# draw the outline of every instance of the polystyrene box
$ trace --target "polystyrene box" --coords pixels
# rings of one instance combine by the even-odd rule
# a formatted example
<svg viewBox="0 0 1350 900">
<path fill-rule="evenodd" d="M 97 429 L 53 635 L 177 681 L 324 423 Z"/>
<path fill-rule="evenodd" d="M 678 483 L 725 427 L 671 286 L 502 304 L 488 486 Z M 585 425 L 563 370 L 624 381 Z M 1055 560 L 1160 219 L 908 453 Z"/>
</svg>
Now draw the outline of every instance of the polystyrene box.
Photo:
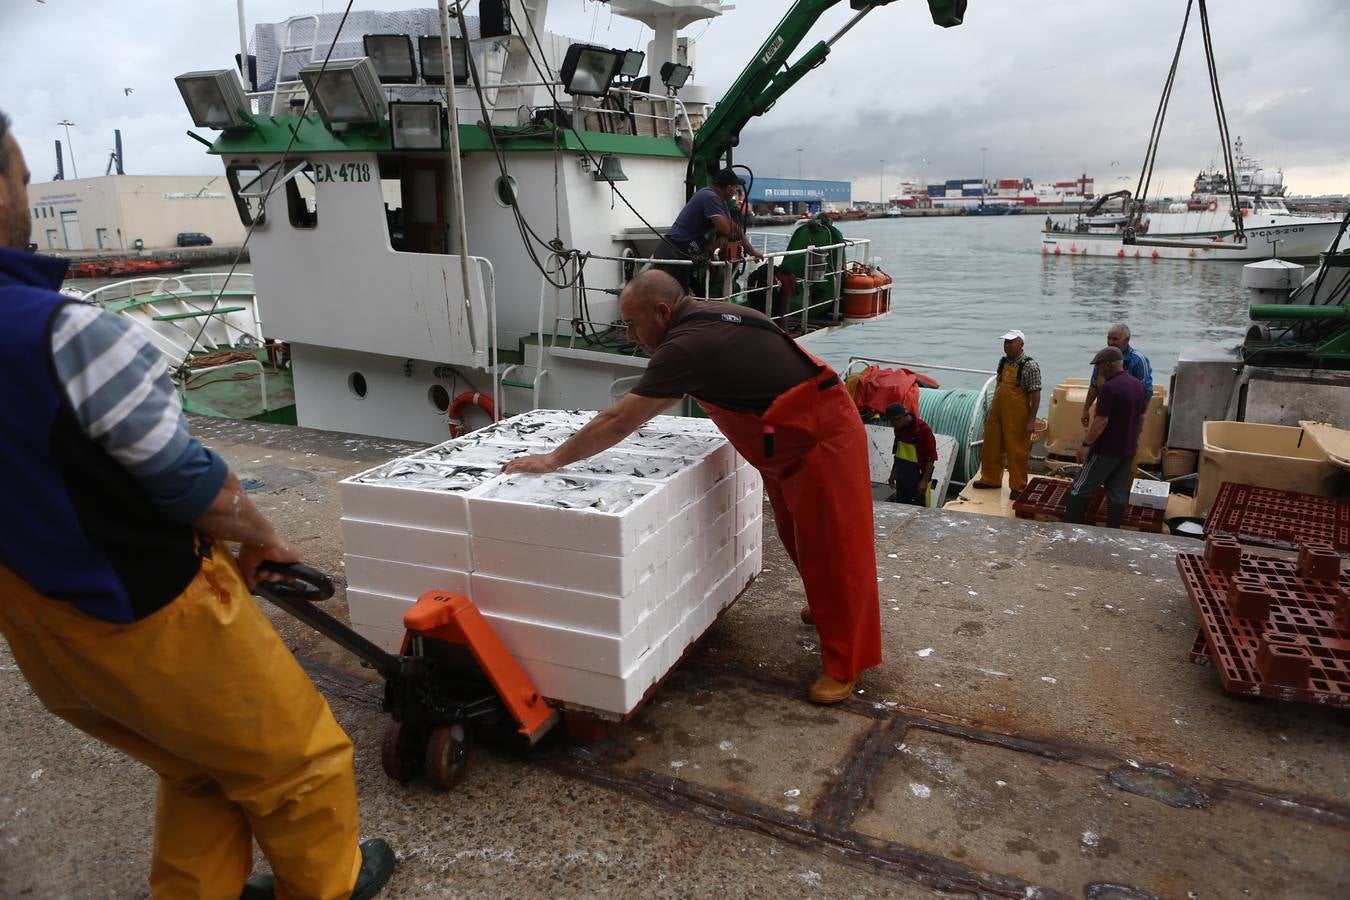
<svg viewBox="0 0 1350 900">
<path fill-rule="evenodd" d="M 670 433 L 722 437 L 721 432 L 711 419 L 679 416 L 659 415 L 651 418 L 641 426 L 640 431 L 651 433 Z"/>
<path fill-rule="evenodd" d="M 736 517 L 734 511 L 728 510 L 702 529 L 699 538 L 701 546 L 700 561 L 705 562 L 713 559 L 721 549 L 732 543 L 737 532 L 736 525 Z"/>
<path fill-rule="evenodd" d="M 673 625 L 671 612 L 663 603 L 643 616 L 632 629 L 622 635 L 608 634 L 566 627 L 548 622 L 527 620 L 480 610 L 509 652 L 517 658 L 529 658 L 613 676 L 622 676 L 649 650 L 663 642 Z M 551 696 L 546 685 L 537 685 L 546 696 Z"/>
<path fill-rule="evenodd" d="M 736 500 L 736 528 L 738 532 L 753 520 L 761 517 L 763 512 L 763 494 L 758 491 L 752 491 Z"/>
<path fill-rule="evenodd" d="M 670 667 L 664 643 L 650 649 L 619 677 L 525 657 L 517 660 L 526 674 L 546 698 L 565 703 L 571 707 L 593 710 L 616 717 L 624 716 L 636 708 L 648 691 L 666 674 Z"/>
<path fill-rule="evenodd" d="M 604 634 L 621 636 L 632 631 L 643 618 L 666 602 L 670 591 L 667 568 L 664 563 L 651 577 L 641 583 L 627 596 L 619 596 L 522 581 L 476 572 L 471 575 L 470 598 L 481 611 L 517 618 L 547 621 L 556 625 Z"/>
<path fill-rule="evenodd" d="M 344 516 L 341 521 L 344 550 L 349 554 L 380 559 L 394 559 L 403 562 L 469 572 L 473 569 L 470 537 L 468 533 L 367 521 Z"/>
<path fill-rule="evenodd" d="M 412 606 L 414 601 L 376 591 L 348 587 L 346 595 L 350 620 L 355 630 L 374 641 L 377 631 L 400 632 L 404 631 L 403 616 Z"/>
<path fill-rule="evenodd" d="M 569 589 L 619 596 L 625 596 L 652 577 L 669 556 L 669 548 L 664 532 L 658 532 L 625 555 L 611 556 L 476 536 L 472 538 L 474 571 L 518 581 L 552 585 Z"/>
<path fill-rule="evenodd" d="M 762 547 L 763 536 L 763 521 L 762 516 L 754 519 L 745 525 L 736 535 L 733 559 L 738 563 L 752 553 Z"/>
<path fill-rule="evenodd" d="M 748 552 L 746 556 L 737 563 L 736 572 L 736 579 L 737 585 L 735 593 L 738 595 L 762 570 L 762 545 L 756 545 Z"/>
<path fill-rule="evenodd" d="M 608 555 L 625 555 L 662 529 L 668 509 L 656 484 L 631 480 L 604 480 L 556 474 L 509 476 L 474 493 L 469 505 L 474 535 Z"/>
<path fill-rule="evenodd" d="M 622 444 L 587 459 L 578 461 L 558 470 L 558 474 L 648 481 L 660 485 L 668 509 L 675 512 L 694 503 L 710 485 L 708 478 L 709 465 L 707 459 L 626 450 Z"/>
<path fill-rule="evenodd" d="M 735 476 L 737 480 L 737 489 L 736 494 L 738 498 L 744 497 L 752 493 L 763 493 L 763 478 L 759 471 L 737 455 L 738 465 L 735 472 Z"/>
<path fill-rule="evenodd" d="M 426 461 L 455 466 L 468 466 L 482 468 L 499 468 L 514 458 L 531 453 L 542 452 L 543 445 L 509 444 L 486 441 L 474 436 L 445 442 L 412 455 L 409 460 Z"/>
<path fill-rule="evenodd" d="M 1132 484 L 1129 497 L 1129 503 L 1136 506 L 1165 510 L 1170 493 L 1170 483 L 1148 479 L 1135 479 Z"/>
<path fill-rule="evenodd" d="M 415 602 L 422 594 L 432 591 L 443 591 L 470 596 L 469 572 L 441 568 L 347 554 L 344 559 L 349 588 L 379 593 L 402 599 L 409 603 Z"/>
<path fill-rule="evenodd" d="M 430 462 L 399 459 L 348 478 L 338 484 L 343 514 L 350 518 L 461 532 L 468 532 L 468 497 L 500 478 L 499 469 L 450 467 Z"/>
</svg>

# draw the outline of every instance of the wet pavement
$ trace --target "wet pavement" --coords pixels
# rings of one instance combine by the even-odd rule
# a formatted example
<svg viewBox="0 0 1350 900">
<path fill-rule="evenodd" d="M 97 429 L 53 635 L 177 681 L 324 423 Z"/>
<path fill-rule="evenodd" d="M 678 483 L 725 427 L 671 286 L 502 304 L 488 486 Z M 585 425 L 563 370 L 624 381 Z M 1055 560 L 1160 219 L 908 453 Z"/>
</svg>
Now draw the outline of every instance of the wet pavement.
<svg viewBox="0 0 1350 900">
<path fill-rule="evenodd" d="M 1213 671 L 1186 660 L 1197 626 L 1175 569 L 1174 554 L 1200 545 L 1145 535 L 879 505 L 875 522 L 886 660 L 846 703 L 824 709 L 804 702 L 801 693 L 818 672 L 817 636 L 797 619 L 803 589 L 770 528 L 766 527 L 764 572 L 632 719 L 589 746 L 554 735 L 529 752 L 476 745 L 465 783 L 448 794 L 421 782 L 399 787 L 380 768 L 380 689 L 346 652 L 274 609 L 271 617 L 320 686 L 355 743 L 364 834 L 388 836 L 402 860 L 387 896 L 703 896 L 1334 897 L 1350 895 L 1350 718 L 1341 710 L 1226 697 Z M 0 897 L 134 897 L 146 894 L 155 780 L 148 772 L 51 717 L 37 704 L 0 641 Z M 194 428 L 254 488 L 253 497 L 312 563 L 342 578 L 337 480 L 408 450 L 399 442 L 244 423 L 194 420 Z M 342 592 L 327 607 L 344 610 Z"/>
</svg>

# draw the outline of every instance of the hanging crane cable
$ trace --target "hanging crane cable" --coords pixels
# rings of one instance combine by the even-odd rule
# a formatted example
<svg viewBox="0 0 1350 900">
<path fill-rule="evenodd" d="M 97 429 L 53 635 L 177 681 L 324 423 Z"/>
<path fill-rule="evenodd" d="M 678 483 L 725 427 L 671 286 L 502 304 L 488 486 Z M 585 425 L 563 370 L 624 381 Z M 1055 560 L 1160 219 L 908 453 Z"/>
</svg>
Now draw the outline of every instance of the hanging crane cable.
<svg viewBox="0 0 1350 900">
<path fill-rule="evenodd" d="M 1124 229 L 1123 244 L 1184 245 L 1176 241 L 1139 240 L 1142 219 L 1145 212 L 1163 126 L 1174 85 L 1181 52 L 1184 42 L 1192 8 L 1197 0 L 1188 0 L 1181 30 L 1156 113 L 1130 213 Z M 1243 226 L 1228 128 L 1219 84 L 1206 0 L 1198 0 L 1200 24 L 1213 105 L 1215 110 L 1226 175 L 1226 182 L 1234 228 L 1232 241 L 1224 244 L 1226 249 L 1243 249 L 1246 245 L 1246 236 Z"/>
</svg>

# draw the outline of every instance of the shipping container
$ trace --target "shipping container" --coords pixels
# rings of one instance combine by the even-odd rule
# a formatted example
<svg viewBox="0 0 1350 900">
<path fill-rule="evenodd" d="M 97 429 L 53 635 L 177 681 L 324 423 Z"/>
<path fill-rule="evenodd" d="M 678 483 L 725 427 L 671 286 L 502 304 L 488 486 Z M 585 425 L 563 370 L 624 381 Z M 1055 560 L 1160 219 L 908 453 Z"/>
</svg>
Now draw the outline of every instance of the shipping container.
<svg viewBox="0 0 1350 900">
<path fill-rule="evenodd" d="M 983 196 L 984 190 L 979 187 L 970 187 L 962 189 L 962 196 L 975 197 Z"/>
</svg>

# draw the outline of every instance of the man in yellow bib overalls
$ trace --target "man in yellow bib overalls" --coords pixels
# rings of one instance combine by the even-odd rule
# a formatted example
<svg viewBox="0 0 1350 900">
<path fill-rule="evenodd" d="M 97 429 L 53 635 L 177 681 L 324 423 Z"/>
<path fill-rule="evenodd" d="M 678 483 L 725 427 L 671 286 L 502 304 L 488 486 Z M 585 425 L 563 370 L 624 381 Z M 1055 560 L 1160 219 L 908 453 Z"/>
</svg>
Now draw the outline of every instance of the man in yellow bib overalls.
<svg viewBox="0 0 1350 900">
<path fill-rule="evenodd" d="M 1015 329 L 1002 334 L 1004 356 L 998 362 L 995 394 L 986 422 L 981 460 L 981 472 L 972 486 L 982 489 L 995 489 L 1001 486 L 1003 471 L 1006 465 L 1011 498 L 1016 500 L 1026 486 L 1031 438 L 1040 401 L 1041 375 L 1038 364 L 1024 353 L 1024 333 Z"/>
</svg>

